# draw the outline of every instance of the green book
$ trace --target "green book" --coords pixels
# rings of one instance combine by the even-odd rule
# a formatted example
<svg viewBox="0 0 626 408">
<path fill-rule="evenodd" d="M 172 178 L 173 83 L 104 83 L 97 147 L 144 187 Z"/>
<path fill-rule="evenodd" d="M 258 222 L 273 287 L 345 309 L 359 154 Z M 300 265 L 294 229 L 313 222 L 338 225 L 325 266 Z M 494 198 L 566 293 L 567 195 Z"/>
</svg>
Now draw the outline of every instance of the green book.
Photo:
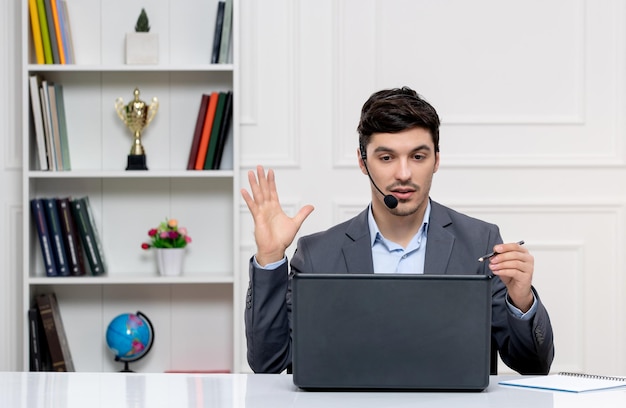
<svg viewBox="0 0 626 408">
<path fill-rule="evenodd" d="M 50 38 L 50 34 L 47 21 L 46 11 L 45 7 L 44 0 L 37 0 L 37 6 L 41 29 L 43 46 L 44 54 L 44 60 L 46 64 L 54 64 Z"/>
<path fill-rule="evenodd" d="M 93 221 L 93 217 L 90 212 L 91 210 L 87 196 L 71 200 L 71 208 L 78 231 L 92 275 L 97 276 L 105 274 L 106 270 L 106 266 L 104 260 L 103 252 L 97 230 Z"/>
<path fill-rule="evenodd" d="M 208 149 L 203 169 L 206 170 L 210 170 L 212 169 L 219 137 L 219 133 L 224 114 L 224 109 L 227 96 L 227 92 L 219 92 L 218 100 L 214 119 L 211 130 Z"/>
</svg>

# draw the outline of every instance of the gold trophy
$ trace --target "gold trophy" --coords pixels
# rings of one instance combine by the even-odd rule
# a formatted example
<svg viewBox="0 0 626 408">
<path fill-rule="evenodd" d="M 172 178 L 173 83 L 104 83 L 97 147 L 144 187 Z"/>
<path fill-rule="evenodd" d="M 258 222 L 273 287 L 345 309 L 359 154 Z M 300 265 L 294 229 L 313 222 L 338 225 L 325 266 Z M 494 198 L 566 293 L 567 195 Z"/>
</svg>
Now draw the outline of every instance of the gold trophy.
<svg viewBox="0 0 626 408">
<path fill-rule="evenodd" d="M 135 87 L 134 94 L 134 100 L 125 106 L 121 97 L 117 98 L 115 102 L 115 108 L 119 117 L 134 135 L 134 139 L 128 159 L 126 170 L 147 170 L 145 150 L 141 142 L 141 133 L 154 118 L 158 110 L 158 101 L 156 97 L 153 98 L 151 103 L 148 107 L 145 102 L 139 99 L 139 89 Z"/>
</svg>

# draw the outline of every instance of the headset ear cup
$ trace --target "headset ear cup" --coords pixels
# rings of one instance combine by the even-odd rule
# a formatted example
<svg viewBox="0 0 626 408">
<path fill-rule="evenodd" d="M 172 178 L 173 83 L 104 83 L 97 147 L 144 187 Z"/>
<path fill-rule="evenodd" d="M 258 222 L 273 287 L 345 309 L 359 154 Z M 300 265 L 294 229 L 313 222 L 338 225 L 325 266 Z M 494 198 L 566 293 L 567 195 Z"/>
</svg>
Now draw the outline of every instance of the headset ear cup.
<svg viewBox="0 0 626 408">
<path fill-rule="evenodd" d="M 361 158 L 364 162 L 365 161 L 367 157 L 366 158 L 366 153 L 365 149 L 363 145 L 359 145 L 360 152 Z"/>
</svg>

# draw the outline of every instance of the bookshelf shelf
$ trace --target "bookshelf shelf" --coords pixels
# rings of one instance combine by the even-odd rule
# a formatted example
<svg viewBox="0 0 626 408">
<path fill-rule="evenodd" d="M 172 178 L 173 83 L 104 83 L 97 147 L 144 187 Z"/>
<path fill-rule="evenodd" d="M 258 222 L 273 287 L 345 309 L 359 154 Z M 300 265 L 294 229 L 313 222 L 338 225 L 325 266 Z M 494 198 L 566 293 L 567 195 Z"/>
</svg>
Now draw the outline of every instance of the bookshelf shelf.
<svg viewBox="0 0 626 408">
<path fill-rule="evenodd" d="M 184 170 L 172 171 L 96 171 L 81 170 L 77 171 L 50 172 L 48 171 L 32 171 L 28 172 L 29 179 L 87 179 L 91 178 L 96 179 L 182 179 L 188 178 L 193 179 L 228 179 L 234 177 L 234 172 L 231 170 L 191 171 Z"/>
<path fill-rule="evenodd" d="M 154 347 L 146 357 L 132 366 L 137 372 L 162 372 L 168 370 L 236 370 L 241 359 L 236 342 L 241 335 L 240 318 L 242 314 L 239 259 L 239 174 L 238 149 L 239 129 L 238 0 L 233 0 L 232 39 L 228 63 L 210 64 L 213 32 L 208 23 L 215 21 L 218 0 L 154 0 L 146 7 L 153 29 L 159 32 L 159 63 L 154 65 L 127 65 L 123 62 L 125 27 L 133 27 L 142 7 L 129 5 L 121 14 L 118 3 L 105 0 L 67 1 L 75 48 L 76 64 L 36 64 L 27 0 L 22 0 L 22 114 L 24 171 L 22 176 L 23 204 L 23 299 L 21 312 L 26 317 L 37 295 L 48 292 L 56 293 L 76 372 L 117 372 L 119 368 L 106 346 L 105 334 L 108 323 L 118 314 L 141 311 L 150 317 L 158 334 Z M 36 198 L 88 198 L 93 211 L 93 222 L 102 244 L 107 270 L 106 275 L 54 277 L 47 276 L 30 202 Z M 31 104 L 30 78 L 35 75 L 54 83 L 62 84 L 71 171 L 42 171 Z M 232 118 L 219 170 L 186 170 L 202 94 L 233 91 Z M 166 218 L 176 218 L 192 239 L 187 251 L 182 276 L 159 277 L 153 251 L 141 250 L 141 243 L 149 240 L 148 232 Z M 126 105 L 132 101 L 134 88 L 139 88 L 141 99 L 149 104 L 154 96 L 159 100 L 158 113 L 142 134 L 149 171 L 125 171 L 132 142 L 132 133 L 116 114 L 115 101 L 120 96 Z M 30 357 L 28 324 L 23 324 L 23 369 L 28 370 Z"/>
<path fill-rule="evenodd" d="M 162 72 L 164 73 L 175 72 L 233 72 L 234 68 L 233 64 L 213 64 L 191 65 L 109 65 L 105 66 L 99 65 L 84 65 L 34 64 L 29 64 L 26 69 L 33 72 L 39 72 L 43 73 L 48 72 L 94 72 L 98 73 L 117 72 Z"/>
<path fill-rule="evenodd" d="M 223 284 L 232 285 L 234 281 L 233 276 L 227 274 L 217 275 L 188 274 L 179 277 L 143 276 L 126 274 L 123 276 L 114 276 L 96 277 L 92 276 L 80 277 L 69 277 L 53 278 L 45 277 L 29 278 L 29 285 L 40 286 L 73 285 L 81 286 L 86 285 L 167 285 L 174 284 L 178 285 L 215 284 Z"/>
</svg>

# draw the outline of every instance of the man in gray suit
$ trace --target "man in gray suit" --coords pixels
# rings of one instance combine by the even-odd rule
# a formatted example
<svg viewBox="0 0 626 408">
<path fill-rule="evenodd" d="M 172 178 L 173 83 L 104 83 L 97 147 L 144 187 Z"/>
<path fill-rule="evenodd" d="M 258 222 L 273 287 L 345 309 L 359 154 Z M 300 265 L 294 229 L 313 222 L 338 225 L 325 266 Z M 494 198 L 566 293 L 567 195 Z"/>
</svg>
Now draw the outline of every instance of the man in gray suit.
<svg viewBox="0 0 626 408">
<path fill-rule="evenodd" d="M 433 176 L 439 165 L 439 118 L 434 108 L 409 87 L 377 91 L 364 103 L 358 128 L 359 146 L 357 157 L 361 170 L 371 181 L 371 204 L 359 215 L 326 231 L 303 237 L 298 240 L 297 249 L 290 263 L 292 273 L 418 273 L 441 274 L 493 274 L 492 311 L 491 372 L 496 373 L 498 352 L 507 365 L 521 374 L 548 374 L 554 356 L 553 335 L 548 314 L 532 284 L 534 257 L 519 243 L 503 243 L 498 227 L 459 213 L 430 199 L 429 194 Z M 285 252 L 313 207 L 307 204 L 293 217 L 286 216 L 280 205 L 273 171 L 258 166 L 256 172 L 248 172 L 251 194 L 243 188 L 241 193 L 254 219 L 257 251 L 250 262 L 245 318 L 249 365 L 254 372 L 277 373 L 291 367 L 291 303 L 290 276 Z M 495 255 L 481 263 L 477 258 L 493 251 Z"/>
</svg>

